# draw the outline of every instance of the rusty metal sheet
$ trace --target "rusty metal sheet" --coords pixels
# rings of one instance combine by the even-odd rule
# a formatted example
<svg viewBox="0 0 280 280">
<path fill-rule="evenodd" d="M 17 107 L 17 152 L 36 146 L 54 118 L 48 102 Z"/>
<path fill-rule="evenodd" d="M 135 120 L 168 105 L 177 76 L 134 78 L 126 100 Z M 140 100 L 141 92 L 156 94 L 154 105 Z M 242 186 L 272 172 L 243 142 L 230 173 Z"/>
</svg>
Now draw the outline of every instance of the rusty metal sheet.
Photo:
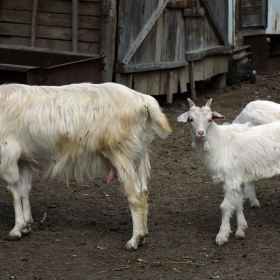
<svg viewBox="0 0 280 280">
<path fill-rule="evenodd" d="M 194 4 L 198 1 L 190 0 L 179 0 L 175 1 L 170 1 L 167 5 L 168 8 L 188 8 L 195 7 L 196 4 Z"/>
</svg>

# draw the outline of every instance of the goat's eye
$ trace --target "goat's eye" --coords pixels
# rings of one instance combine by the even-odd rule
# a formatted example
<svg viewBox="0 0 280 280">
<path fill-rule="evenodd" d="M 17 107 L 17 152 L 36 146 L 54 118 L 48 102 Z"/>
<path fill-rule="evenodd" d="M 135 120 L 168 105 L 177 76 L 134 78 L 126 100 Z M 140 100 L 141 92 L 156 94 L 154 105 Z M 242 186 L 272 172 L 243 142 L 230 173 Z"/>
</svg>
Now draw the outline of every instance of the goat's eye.
<svg viewBox="0 0 280 280">
<path fill-rule="evenodd" d="M 212 122 L 212 119 L 209 119 L 208 122 Z"/>
<path fill-rule="evenodd" d="M 188 120 L 189 122 L 193 122 L 194 121 L 193 118 L 189 118 Z"/>
</svg>

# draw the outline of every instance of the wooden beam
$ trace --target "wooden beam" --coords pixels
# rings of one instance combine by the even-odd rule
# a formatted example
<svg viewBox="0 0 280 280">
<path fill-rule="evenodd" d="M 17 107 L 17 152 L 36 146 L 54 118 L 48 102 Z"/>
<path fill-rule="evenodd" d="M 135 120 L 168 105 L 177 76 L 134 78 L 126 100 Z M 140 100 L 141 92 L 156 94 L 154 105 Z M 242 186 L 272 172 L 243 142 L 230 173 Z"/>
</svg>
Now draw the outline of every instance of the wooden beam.
<svg viewBox="0 0 280 280">
<path fill-rule="evenodd" d="M 72 51 L 77 52 L 78 50 L 78 0 L 72 0 Z"/>
<path fill-rule="evenodd" d="M 102 82 L 111 82 L 113 79 L 113 74 L 115 58 L 116 39 L 117 21 L 117 0 L 102 0 L 101 4 L 102 6 L 100 33 L 100 54 L 105 56 L 104 61 L 105 65 L 104 70 L 102 73 Z"/>
<path fill-rule="evenodd" d="M 36 26 L 37 16 L 38 0 L 33 0 L 33 6 L 32 15 L 31 32 L 31 39 L 30 43 L 31 47 L 34 47 L 35 46 L 36 34 Z"/>
<path fill-rule="evenodd" d="M 231 54 L 233 51 L 233 46 L 215 46 L 217 47 L 213 47 L 197 51 L 187 52 L 185 54 L 185 59 L 188 61 L 192 61 L 199 60 L 207 56 L 219 55 L 223 54 L 225 55 L 227 54 Z"/>
<path fill-rule="evenodd" d="M 184 60 L 183 61 L 163 62 L 145 63 L 128 65 L 124 65 L 120 66 L 118 70 L 122 73 L 128 73 L 139 72 L 157 70 L 168 69 L 172 68 L 176 68 L 186 66 L 188 65 L 188 62 Z"/>
<path fill-rule="evenodd" d="M 122 61 L 122 64 L 127 65 L 138 48 L 143 41 L 146 37 L 149 32 L 154 25 L 157 20 L 164 10 L 168 2 L 168 0 L 164 0 L 164 2 L 160 4 L 146 24 L 145 24 L 143 28 L 133 43 L 132 43 L 130 48 L 124 57 Z"/>
</svg>

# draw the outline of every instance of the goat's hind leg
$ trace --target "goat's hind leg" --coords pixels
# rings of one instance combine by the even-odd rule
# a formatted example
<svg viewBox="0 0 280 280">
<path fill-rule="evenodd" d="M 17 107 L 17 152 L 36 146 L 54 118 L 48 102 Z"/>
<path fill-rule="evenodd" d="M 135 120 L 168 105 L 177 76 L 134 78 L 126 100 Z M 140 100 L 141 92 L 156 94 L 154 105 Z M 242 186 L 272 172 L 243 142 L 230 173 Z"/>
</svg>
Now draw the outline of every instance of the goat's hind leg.
<svg viewBox="0 0 280 280">
<path fill-rule="evenodd" d="M 256 209 L 260 207 L 260 204 L 256 196 L 255 187 L 255 182 L 247 182 L 245 183 L 244 184 L 244 195 L 245 199 L 249 199 L 250 204 L 251 208 Z"/>
<path fill-rule="evenodd" d="M 151 170 L 148 152 L 144 152 L 142 156 L 139 167 L 138 172 L 139 184 L 139 191 L 141 192 L 143 199 L 143 206 L 144 210 L 143 221 L 144 234 L 145 236 L 141 243 L 142 244 L 146 243 L 146 238 L 148 234 L 147 217 L 148 219 L 148 195 L 149 193 L 147 185 L 147 181 L 150 175 L 150 170 Z"/>
<path fill-rule="evenodd" d="M 245 230 L 248 228 L 246 219 L 245 219 L 243 211 L 243 207 L 244 197 L 243 192 L 239 191 L 236 191 L 235 201 L 234 203 L 236 208 L 237 224 L 237 230 L 235 234 L 235 238 L 238 239 L 244 239 L 245 237 Z"/>
<path fill-rule="evenodd" d="M 28 235 L 31 231 L 31 226 L 33 222 L 33 218 L 32 217 L 29 196 L 31 188 L 32 172 L 32 168 L 30 163 L 28 162 L 19 162 L 19 169 L 21 181 L 21 188 L 22 202 L 23 216 L 25 223 L 26 227 L 22 231 L 22 235 L 24 236 Z"/>
<path fill-rule="evenodd" d="M 146 189 L 143 193 L 141 186 L 141 181 L 135 169 L 133 162 L 129 158 L 128 160 L 122 159 L 121 162 L 125 162 L 125 168 L 116 164 L 115 165 L 120 183 L 122 183 L 124 187 L 125 195 L 127 196 L 131 213 L 132 218 L 133 230 L 132 238 L 126 243 L 126 248 L 129 250 L 136 250 L 141 243 L 145 242 L 145 238 L 147 234 L 147 206 L 147 196 L 148 194 Z"/>
</svg>

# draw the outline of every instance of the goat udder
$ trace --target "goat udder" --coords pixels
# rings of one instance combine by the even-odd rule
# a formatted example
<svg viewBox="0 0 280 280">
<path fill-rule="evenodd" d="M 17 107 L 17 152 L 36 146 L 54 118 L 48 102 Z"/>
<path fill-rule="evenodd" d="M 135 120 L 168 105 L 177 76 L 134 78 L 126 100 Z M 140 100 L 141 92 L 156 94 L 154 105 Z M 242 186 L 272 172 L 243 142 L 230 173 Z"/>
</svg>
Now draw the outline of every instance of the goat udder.
<svg viewBox="0 0 280 280">
<path fill-rule="evenodd" d="M 109 173 L 107 177 L 107 183 L 109 183 L 115 178 L 117 178 L 117 176 L 115 168 L 112 164 L 110 164 L 109 169 Z"/>
</svg>

